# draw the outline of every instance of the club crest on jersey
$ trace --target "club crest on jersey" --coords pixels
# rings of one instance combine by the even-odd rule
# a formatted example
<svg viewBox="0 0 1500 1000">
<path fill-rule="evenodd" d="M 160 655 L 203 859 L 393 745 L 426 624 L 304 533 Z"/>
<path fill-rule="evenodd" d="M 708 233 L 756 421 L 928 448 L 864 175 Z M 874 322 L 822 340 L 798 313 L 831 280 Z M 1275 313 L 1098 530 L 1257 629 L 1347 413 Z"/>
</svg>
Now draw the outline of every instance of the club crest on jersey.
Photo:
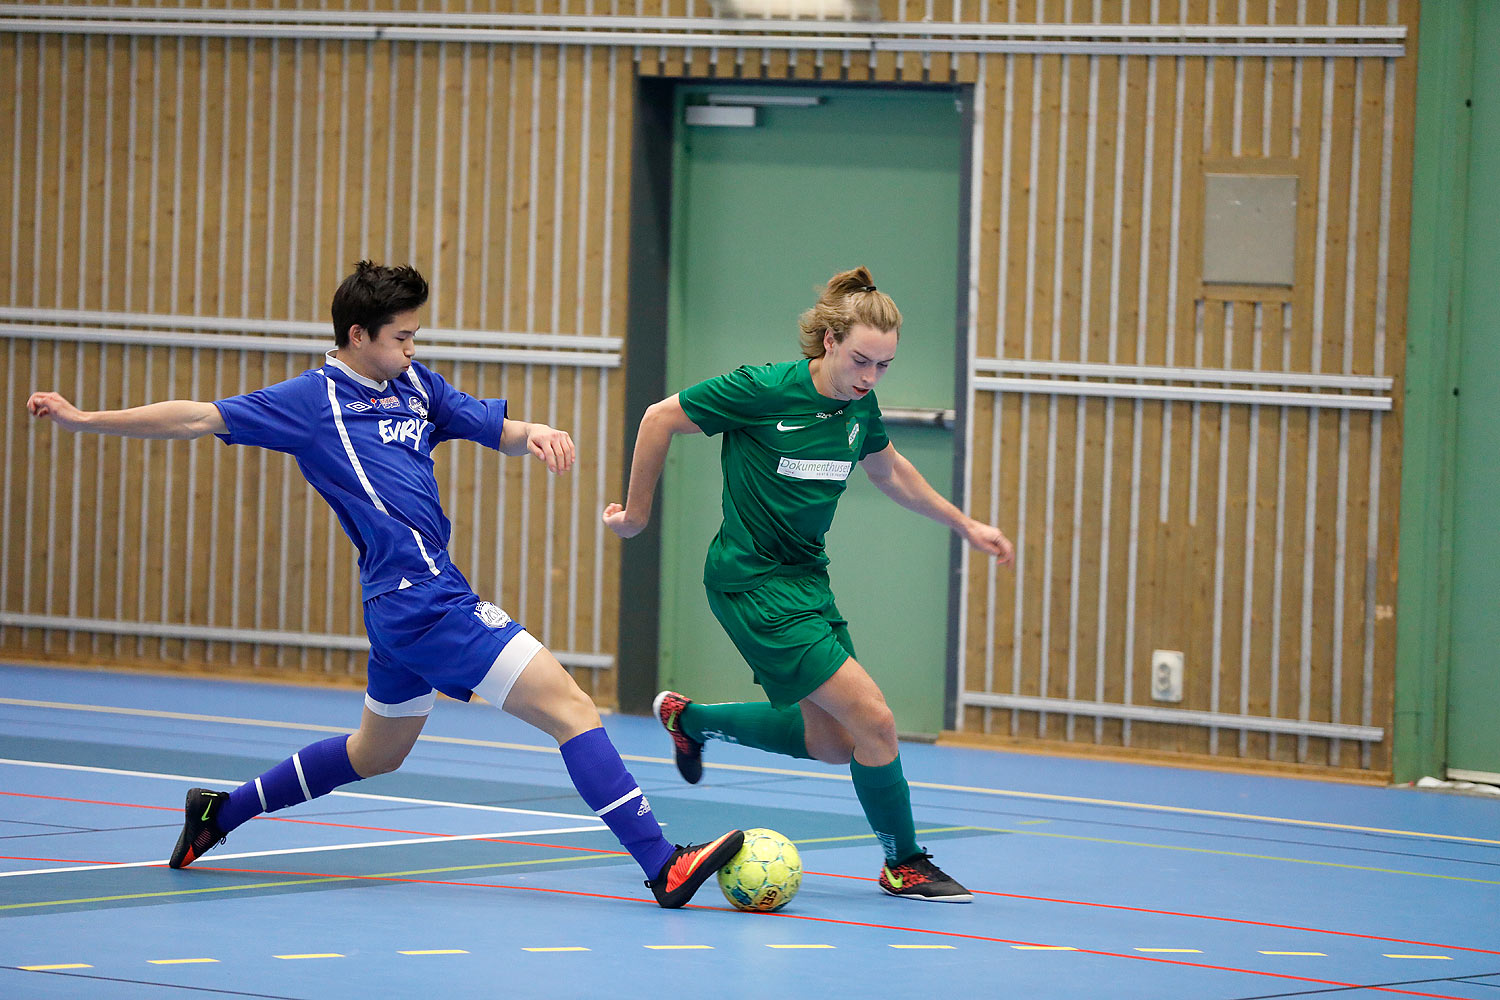
<svg viewBox="0 0 1500 1000">
<path fill-rule="evenodd" d="M 855 447 L 855 443 L 858 437 L 860 429 L 860 424 L 858 420 L 852 420 L 850 424 L 850 428 L 848 436 L 848 445 L 851 450 Z"/>
<path fill-rule="evenodd" d="M 358 400 L 346 404 L 346 407 L 356 412 L 362 412 L 367 411 L 373 408 L 370 404 Z"/>
<path fill-rule="evenodd" d="M 426 407 L 420 397 L 414 396 L 408 398 L 408 408 L 421 419 L 425 420 L 428 416 L 428 412 Z"/>
<path fill-rule="evenodd" d="M 492 629 L 499 629 L 509 624 L 512 620 L 504 610 L 494 603 L 487 601 L 480 601 L 476 607 L 474 612 L 483 624 Z"/>
<path fill-rule="evenodd" d="M 407 444 L 414 449 L 420 446 L 421 424 L 418 420 L 408 418 L 403 420 L 391 419 L 383 419 L 379 421 L 379 432 L 382 442 L 387 443 L 399 442 Z"/>
</svg>

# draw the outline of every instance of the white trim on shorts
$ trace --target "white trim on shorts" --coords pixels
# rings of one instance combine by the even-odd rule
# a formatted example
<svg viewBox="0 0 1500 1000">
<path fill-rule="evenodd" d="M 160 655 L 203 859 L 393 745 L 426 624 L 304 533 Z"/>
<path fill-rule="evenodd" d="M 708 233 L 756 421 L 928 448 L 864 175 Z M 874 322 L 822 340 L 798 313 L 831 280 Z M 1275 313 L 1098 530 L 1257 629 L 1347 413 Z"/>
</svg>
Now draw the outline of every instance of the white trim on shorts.
<svg viewBox="0 0 1500 1000">
<path fill-rule="evenodd" d="M 522 628 L 509 640 L 484 677 L 473 689 L 474 693 L 495 707 L 503 710 L 505 702 L 514 684 L 528 664 L 543 647 L 542 643 Z"/>
<path fill-rule="evenodd" d="M 387 718 L 421 717 L 429 715 L 435 703 L 436 691 L 430 691 L 425 694 L 400 703 L 387 704 L 376 701 L 367 692 L 365 696 L 365 706 L 376 715 Z"/>
</svg>

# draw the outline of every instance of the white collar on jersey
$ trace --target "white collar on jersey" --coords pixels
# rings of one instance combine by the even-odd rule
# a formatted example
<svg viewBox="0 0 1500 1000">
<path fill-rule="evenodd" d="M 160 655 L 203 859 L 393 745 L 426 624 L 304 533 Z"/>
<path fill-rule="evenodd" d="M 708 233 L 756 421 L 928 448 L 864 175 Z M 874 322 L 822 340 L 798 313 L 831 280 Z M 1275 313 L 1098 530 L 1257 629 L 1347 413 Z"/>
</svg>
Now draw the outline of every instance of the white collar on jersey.
<svg viewBox="0 0 1500 1000">
<path fill-rule="evenodd" d="M 333 351 L 325 353 L 325 359 L 328 364 L 337 368 L 359 383 L 375 390 L 384 392 L 389 383 L 385 381 L 378 381 L 372 380 L 359 374 L 346 364 L 333 356 Z"/>
</svg>

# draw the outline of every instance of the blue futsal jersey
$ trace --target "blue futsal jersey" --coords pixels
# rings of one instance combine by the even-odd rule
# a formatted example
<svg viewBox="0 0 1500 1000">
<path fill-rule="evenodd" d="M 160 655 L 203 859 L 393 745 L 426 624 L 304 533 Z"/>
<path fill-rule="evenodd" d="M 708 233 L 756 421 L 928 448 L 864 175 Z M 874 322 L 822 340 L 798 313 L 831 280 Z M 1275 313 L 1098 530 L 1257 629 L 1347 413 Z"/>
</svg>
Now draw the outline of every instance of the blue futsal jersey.
<svg viewBox="0 0 1500 1000">
<path fill-rule="evenodd" d="M 450 522 L 442 511 L 431 455 L 434 446 L 448 439 L 467 439 L 498 450 L 507 407 L 505 400 L 475 398 L 449 385 L 443 378 L 415 361 L 404 375 L 385 383 L 364 378 L 330 355 L 324 365 L 283 382 L 215 402 L 229 430 L 218 436 L 228 444 L 253 445 L 292 454 L 307 481 L 326 499 L 357 548 L 364 601 L 436 577 L 449 565 Z"/>
</svg>

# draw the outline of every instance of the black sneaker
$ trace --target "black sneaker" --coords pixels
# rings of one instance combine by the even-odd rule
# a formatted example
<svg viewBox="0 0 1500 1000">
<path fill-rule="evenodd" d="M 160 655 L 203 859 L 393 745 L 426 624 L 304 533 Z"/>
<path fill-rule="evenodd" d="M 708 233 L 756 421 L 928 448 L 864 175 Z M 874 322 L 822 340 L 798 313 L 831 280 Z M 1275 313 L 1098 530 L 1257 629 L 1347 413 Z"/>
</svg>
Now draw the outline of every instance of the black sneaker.
<svg viewBox="0 0 1500 1000">
<path fill-rule="evenodd" d="M 210 849 L 224 842 L 227 836 L 214 822 L 214 818 L 229 797 L 229 793 L 192 787 L 187 793 L 185 805 L 185 824 L 168 863 L 172 869 L 185 868 Z"/>
<path fill-rule="evenodd" d="M 680 714 L 693 702 L 688 698 L 674 691 L 661 691 L 654 699 L 652 709 L 673 739 L 676 765 L 682 777 L 689 783 L 699 783 L 703 771 L 702 758 L 703 744 L 688 737 L 681 729 L 679 722 Z"/>
<path fill-rule="evenodd" d="M 685 847 L 678 846 L 656 878 L 645 882 L 652 891 L 660 906 L 667 908 L 678 908 L 687 903 L 704 881 L 737 854 L 743 845 L 745 835 L 739 830 L 731 830 L 710 843 Z"/>
<path fill-rule="evenodd" d="M 931 855 L 924 852 L 920 852 L 896 864 L 883 866 L 879 880 L 880 888 L 886 893 L 903 898 L 941 902 L 966 903 L 974 901 L 972 894 L 930 861 Z"/>
</svg>

